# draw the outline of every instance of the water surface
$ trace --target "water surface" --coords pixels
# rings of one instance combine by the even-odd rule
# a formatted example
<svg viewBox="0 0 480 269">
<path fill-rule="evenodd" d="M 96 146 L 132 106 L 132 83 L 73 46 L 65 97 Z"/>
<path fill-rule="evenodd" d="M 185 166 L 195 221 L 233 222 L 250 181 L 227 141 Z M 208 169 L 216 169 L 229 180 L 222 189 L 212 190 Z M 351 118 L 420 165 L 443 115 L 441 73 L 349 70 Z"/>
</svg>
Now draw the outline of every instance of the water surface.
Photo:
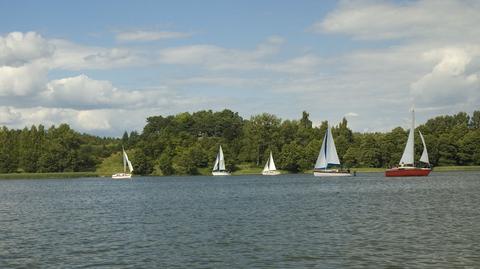
<svg viewBox="0 0 480 269">
<path fill-rule="evenodd" d="M 362 174 L 354 178 L 322 179 L 307 175 L 285 175 L 273 177 L 252 176 L 210 177 L 143 177 L 132 180 L 114 180 L 107 178 L 32 180 L 0 180 L 0 268 L 306 268 L 480 268 L 480 172 L 433 173 L 429 177 L 394 179 L 376 173 Z"/>
</svg>

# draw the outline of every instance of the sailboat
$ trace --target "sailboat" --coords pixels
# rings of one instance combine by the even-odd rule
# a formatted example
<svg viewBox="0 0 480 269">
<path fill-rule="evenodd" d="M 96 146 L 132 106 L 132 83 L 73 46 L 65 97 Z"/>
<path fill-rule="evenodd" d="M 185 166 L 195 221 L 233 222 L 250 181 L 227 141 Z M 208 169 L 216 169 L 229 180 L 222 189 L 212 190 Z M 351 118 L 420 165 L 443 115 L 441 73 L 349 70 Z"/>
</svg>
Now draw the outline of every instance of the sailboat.
<svg viewBox="0 0 480 269">
<path fill-rule="evenodd" d="M 279 175 L 280 173 L 276 168 L 273 158 L 272 152 L 270 150 L 270 154 L 269 159 L 268 159 L 262 172 L 262 175 Z"/>
<path fill-rule="evenodd" d="M 419 131 L 420 136 L 423 146 L 423 151 L 421 156 L 420 161 L 425 167 L 416 167 L 414 160 L 414 140 L 415 118 L 414 111 L 412 108 L 412 124 L 409 133 L 408 139 L 402 156 L 398 167 L 391 168 L 386 170 L 385 175 L 387 177 L 395 177 L 418 176 L 428 176 L 432 169 L 431 169 L 429 161 L 427 149 L 424 138 L 421 132 Z"/>
<path fill-rule="evenodd" d="M 123 167 L 124 165 L 123 173 L 117 173 L 113 175 L 112 176 L 113 179 L 126 179 L 131 178 L 132 175 L 131 174 L 133 170 L 133 167 L 130 161 L 126 152 L 122 146 L 123 156 Z M 126 171 L 127 165 L 130 172 L 131 173 L 126 173 Z"/>
<path fill-rule="evenodd" d="M 212 171 L 212 175 L 215 176 L 229 176 L 230 174 L 227 170 L 226 172 L 224 156 L 221 145 L 219 148 L 219 152 L 217 154 L 213 170 Z"/>
<path fill-rule="evenodd" d="M 348 170 L 337 169 L 333 169 L 332 166 L 339 166 L 340 163 L 334 142 L 330 127 L 327 124 L 327 130 L 325 134 L 319 154 L 314 168 L 314 176 L 324 177 L 341 176 L 351 176 L 350 171 Z"/>
</svg>

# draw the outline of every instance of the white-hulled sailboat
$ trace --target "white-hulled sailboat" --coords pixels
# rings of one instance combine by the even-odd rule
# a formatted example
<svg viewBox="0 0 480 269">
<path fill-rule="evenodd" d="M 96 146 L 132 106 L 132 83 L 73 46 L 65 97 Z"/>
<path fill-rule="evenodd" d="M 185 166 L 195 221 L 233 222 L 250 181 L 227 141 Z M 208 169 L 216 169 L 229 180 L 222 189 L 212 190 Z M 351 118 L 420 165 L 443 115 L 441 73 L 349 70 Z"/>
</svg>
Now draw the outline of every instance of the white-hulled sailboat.
<svg viewBox="0 0 480 269">
<path fill-rule="evenodd" d="M 131 178 L 133 169 L 133 167 L 130 161 L 126 152 L 122 146 L 123 156 L 123 161 L 124 169 L 123 173 L 117 173 L 113 175 L 112 176 L 113 179 L 126 179 Z M 130 172 L 131 173 L 126 173 L 126 171 L 127 165 Z"/>
<path fill-rule="evenodd" d="M 337 153 L 333 138 L 330 127 L 327 125 L 327 130 L 324 137 L 319 155 L 316 162 L 314 169 L 314 176 L 324 177 L 343 176 L 352 176 L 348 170 L 343 170 L 339 168 L 332 168 L 340 165 L 340 162 Z"/>
<path fill-rule="evenodd" d="M 420 167 L 415 167 L 414 156 L 414 138 L 415 122 L 415 118 L 414 109 L 412 109 L 412 118 L 411 127 L 409 133 L 408 139 L 398 167 L 391 168 L 385 171 L 385 177 L 395 177 L 418 176 L 428 176 L 432 169 L 431 169 L 429 161 L 427 149 L 424 138 L 419 130 L 420 137 L 423 145 L 423 151 L 419 162 L 425 164 Z"/>
<path fill-rule="evenodd" d="M 212 171 L 212 175 L 215 176 L 229 176 L 230 174 L 227 170 L 226 172 L 224 156 L 221 145 L 219 148 L 219 152 L 217 154 L 213 170 Z"/>
<path fill-rule="evenodd" d="M 280 173 L 276 168 L 273 158 L 272 152 L 270 150 L 270 155 L 268 160 L 262 172 L 262 175 L 279 175 Z"/>
</svg>

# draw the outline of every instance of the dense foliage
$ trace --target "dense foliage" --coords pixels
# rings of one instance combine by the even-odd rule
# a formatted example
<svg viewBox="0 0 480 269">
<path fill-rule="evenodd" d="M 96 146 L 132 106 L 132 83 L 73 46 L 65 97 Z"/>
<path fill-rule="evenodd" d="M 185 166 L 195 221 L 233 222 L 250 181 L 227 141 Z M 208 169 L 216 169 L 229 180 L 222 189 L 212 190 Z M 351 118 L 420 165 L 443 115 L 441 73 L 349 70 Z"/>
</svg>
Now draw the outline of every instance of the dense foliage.
<svg viewBox="0 0 480 269">
<path fill-rule="evenodd" d="M 0 173 L 23 172 L 64 172 L 95 171 L 98 164 L 106 157 L 118 150 L 118 139 L 105 138 L 101 138 L 85 134 L 80 134 L 71 129 L 67 124 L 62 124 L 58 127 L 52 126 L 47 130 L 41 125 L 21 130 L 8 129 L 4 127 L 0 129 Z"/>
<path fill-rule="evenodd" d="M 24 171 L 34 172 L 93 171 L 103 159 L 120 150 L 122 145 L 127 148 L 137 174 L 197 174 L 211 169 L 219 146 L 223 147 L 228 169 L 233 171 L 240 166 L 252 166 L 261 167 L 267 159 L 269 152 L 273 152 L 278 168 L 294 172 L 312 169 L 318 154 L 328 122 L 323 122 L 320 126 L 314 127 L 309 119 L 309 113 L 304 112 L 300 120 L 283 120 L 271 114 L 265 113 L 253 116 L 247 120 L 229 110 L 214 112 L 209 110 L 164 117 L 160 116 L 149 117 L 142 133 L 125 133 L 121 139 L 101 138 L 75 132 L 65 124 L 45 130 L 43 126 L 20 130 L 0 129 L 0 173 Z M 440 116 L 430 120 L 416 128 L 424 134 L 429 152 L 431 162 L 434 166 L 441 165 L 480 165 L 480 111 L 475 111 L 471 117 L 464 112 L 451 116 Z M 340 123 L 332 128 L 338 154 L 342 163 L 349 167 L 389 167 L 399 162 L 408 135 L 407 130 L 398 127 L 387 133 L 354 133 L 348 128 L 347 120 L 343 119 Z M 416 160 L 420 156 L 422 148 L 420 139 L 416 136 Z"/>
</svg>

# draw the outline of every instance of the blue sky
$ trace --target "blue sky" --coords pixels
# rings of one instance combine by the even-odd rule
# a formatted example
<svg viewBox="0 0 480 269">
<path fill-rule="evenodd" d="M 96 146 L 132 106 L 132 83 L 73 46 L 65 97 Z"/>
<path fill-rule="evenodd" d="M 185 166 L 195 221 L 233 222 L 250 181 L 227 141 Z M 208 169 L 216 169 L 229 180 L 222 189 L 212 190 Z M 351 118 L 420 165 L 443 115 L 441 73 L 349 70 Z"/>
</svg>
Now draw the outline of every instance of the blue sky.
<svg viewBox="0 0 480 269">
<path fill-rule="evenodd" d="M 480 33 L 478 29 L 480 5 L 477 1 L 138 1 L 0 1 L 0 125 L 17 128 L 34 124 L 50 125 L 66 122 L 78 130 L 100 135 L 120 136 L 124 131 L 141 130 L 148 116 L 173 114 L 185 111 L 232 109 L 245 117 L 264 112 L 275 114 L 285 119 L 298 119 L 305 109 L 317 125 L 325 119 L 336 125 L 343 117 L 347 117 L 350 127 L 357 131 L 387 131 L 396 126 L 409 127 L 409 107 L 415 105 L 419 124 L 432 116 L 480 109 Z"/>
</svg>

